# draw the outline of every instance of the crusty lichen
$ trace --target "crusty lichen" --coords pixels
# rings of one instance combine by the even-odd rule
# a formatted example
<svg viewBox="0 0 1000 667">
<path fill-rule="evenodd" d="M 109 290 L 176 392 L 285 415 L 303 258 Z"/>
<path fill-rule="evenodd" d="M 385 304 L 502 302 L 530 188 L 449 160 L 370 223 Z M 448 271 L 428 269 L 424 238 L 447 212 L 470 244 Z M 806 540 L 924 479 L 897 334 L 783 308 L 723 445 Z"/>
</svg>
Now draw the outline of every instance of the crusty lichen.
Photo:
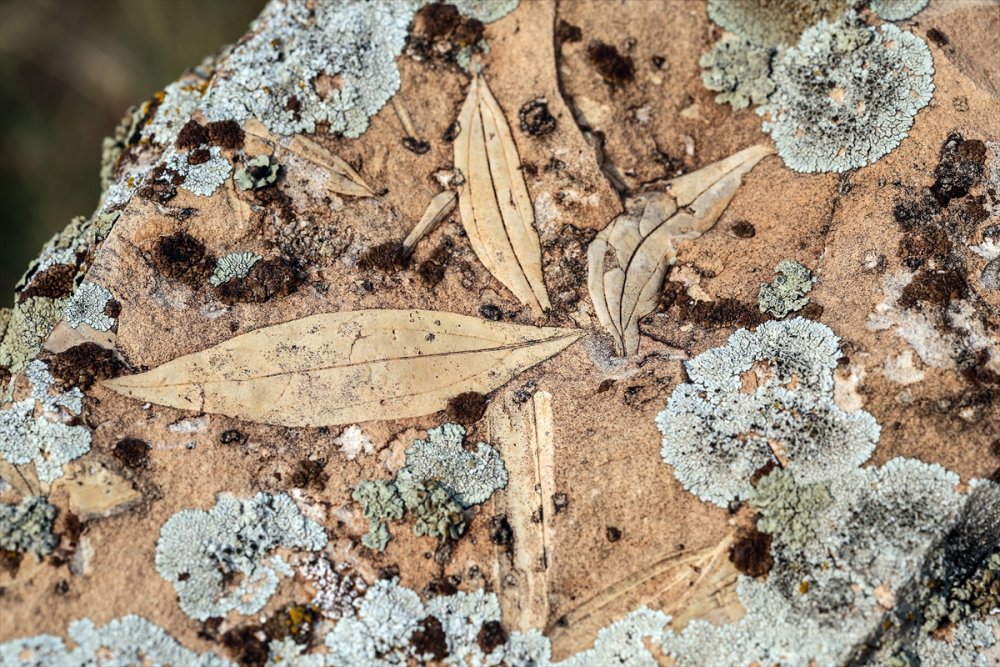
<svg viewBox="0 0 1000 667">
<path fill-rule="evenodd" d="M 162 527 L 156 549 L 155 561 L 158 574 L 174 585 L 183 611 L 196 621 L 224 615 L 234 609 L 245 615 L 259 611 L 277 588 L 279 574 L 287 574 L 291 570 L 280 556 L 267 559 L 267 554 L 277 547 L 317 550 L 326 545 L 327 537 L 322 527 L 301 514 L 293 501 L 285 494 L 272 495 L 262 492 L 250 499 L 241 499 L 221 495 L 212 510 L 183 510 L 173 515 Z M 234 574 L 241 577 L 234 590 L 228 590 L 225 581 Z"/>
<path fill-rule="evenodd" d="M 51 553 L 58 544 L 59 539 L 52 531 L 53 524 L 57 511 L 55 507 L 47 502 L 46 498 L 38 496 L 30 496 L 23 499 L 17 504 L 0 503 L 0 549 L 22 553 L 30 553 L 38 557 Z"/>
<path fill-rule="evenodd" d="M 359 503 L 365 518 L 369 520 L 369 531 L 362 538 L 362 544 L 372 549 L 383 551 L 391 538 L 391 534 L 385 522 L 389 520 L 397 520 L 402 518 L 404 511 L 404 504 L 394 483 L 390 481 L 380 480 L 367 480 L 357 484 L 352 493 L 352 499 Z"/>
<path fill-rule="evenodd" d="M 16 303 L 0 347 L 0 367 L 5 368 L 13 374 L 18 372 L 40 351 L 42 342 L 62 315 L 67 299 L 58 299 L 40 296 L 31 297 Z"/>
<path fill-rule="evenodd" d="M 209 283 L 215 287 L 234 279 L 243 279 L 248 275 L 251 269 L 262 257 L 255 253 L 248 251 L 240 251 L 227 254 L 218 259 L 215 267 L 209 279 Z"/>
<path fill-rule="evenodd" d="M 871 0 L 869 7 L 882 18 L 889 21 L 899 21 L 911 18 L 923 10 L 928 4 L 929 0 Z"/>
<path fill-rule="evenodd" d="M 205 92 L 205 82 L 190 79 L 177 81 L 167 86 L 151 120 L 142 130 L 143 137 L 165 146 L 172 146 L 181 130 L 196 110 Z"/>
<path fill-rule="evenodd" d="M 426 480 L 417 484 L 406 484 L 402 486 L 401 495 L 407 509 L 415 513 L 417 517 L 414 529 L 416 535 L 421 536 L 425 535 L 438 538 L 456 540 L 464 533 L 466 527 L 463 507 L 444 486 L 437 482 Z"/>
<path fill-rule="evenodd" d="M 828 486 L 823 483 L 801 485 L 796 483 L 791 473 L 786 470 L 777 468 L 760 480 L 750 496 L 749 504 L 761 514 L 756 524 L 759 530 L 772 535 L 792 549 L 802 548 L 817 537 L 816 514 L 831 504 L 832 498 Z"/>
<path fill-rule="evenodd" d="M 824 480 L 834 471 L 851 470 L 868 459 L 881 432 L 874 418 L 865 411 L 845 412 L 833 401 L 833 371 L 839 357 L 839 340 L 828 326 L 799 318 L 764 323 L 754 332 L 741 329 L 731 335 L 726 346 L 709 350 L 684 364 L 692 383 L 678 385 L 664 410 L 656 418 L 663 437 L 661 455 L 684 487 L 704 500 L 724 507 L 735 498 L 746 499 L 751 493 L 750 477 L 767 463 L 787 459 L 788 467 L 800 484 Z M 755 390 L 743 391 L 743 382 L 751 377 L 758 383 Z"/>
<path fill-rule="evenodd" d="M 6 667 L 115 667 L 129 665 L 167 665 L 191 667 L 235 667 L 231 663 L 211 653 L 199 654 L 182 646 L 161 627 L 137 615 L 128 615 L 98 627 L 89 619 L 80 619 L 69 624 L 68 635 L 78 646 L 70 650 L 63 639 L 50 635 L 41 635 L 11 640 L 0 645 L 0 663 Z"/>
<path fill-rule="evenodd" d="M 234 176 L 234 181 L 241 190 L 256 190 L 275 183 L 278 177 L 280 166 L 273 158 L 267 155 L 259 155 L 247 161 L 246 166 L 237 170 Z"/>
<path fill-rule="evenodd" d="M 770 77 L 771 63 L 775 50 L 756 45 L 744 38 L 730 37 L 719 41 L 712 50 L 702 55 L 699 61 L 702 71 L 702 79 L 706 88 L 718 92 L 714 100 L 720 104 L 729 104 L 735 109 L 743 109 L 752 104 L 757 105 L 765 103 L 776 87 Z"/>
<path fill-rule="evenodd" d="M 765 46 L 794 45 L 805 29 L 823 19 L 831 20 L 843 13 L 849 6 L 851 0 L 708 0 L 708 15 L 715 23 L 729 31 L 739 34 L 759 45 Z"/>
<path fill-rule="evenodd" d="M 877 28 L 868 26 L 851 10 L 839 20 L 821 22 L 805 31 L 798 44 L 775 57 L 772 77 L 777 86 L 768 103 L 758 108 L 758 113 L 765 117 L 763 128 L 772 136 L 779 154 L 787 166 L 800 172 L 841 172 L 871 164 L 895 149 L 907 135 L 917 112 L 929 103 L 933 93 L 933 59 L 925 42 L 917 36 L 890 24 L 883 24 Z"/>
<path fill-rule="evenodd" d="M 782 318 L 792 312 L 800 310 L 806 306 L 809 301 L 808 294 L 817 280 L 810 270 L 795 260 L 783 260 L 775 267 L 775 272 L 779 274 L 772 282 L 763 284 L 759 292 L 758 301 L 760 312 L 770 314 L 777 318 Z"/>
<path fill-rule="evenodd" d="M 115 319 L 106 314 L 108 304 L 113 298 L 112 293 L 102 286 L 92 283 L 83 283 L 74 293 L 67 304 L 64 312 L 64 316 L 68 324 L 74 328 L 78 328 L 80 324 L 85 324 L 99 331 L 108 331 L 115 325 Z"/>
<path fill-rule="evenodd" d="M 168 169 L 159 177 L 162 182 L 169 182 L 177 175 L 184 178 L 180 186 L 198 196 L 207 197 L 212 195 L 226 180 L 232 172 L 232 166 L 228 159 L 224 156 L 217 145 L 206 149 L 209 155 L 209 160 L 195 164 L 190 164 L 187 153 L 175 151 L 171 149 L 165 154 L 164 159 Z"/>
</svg>

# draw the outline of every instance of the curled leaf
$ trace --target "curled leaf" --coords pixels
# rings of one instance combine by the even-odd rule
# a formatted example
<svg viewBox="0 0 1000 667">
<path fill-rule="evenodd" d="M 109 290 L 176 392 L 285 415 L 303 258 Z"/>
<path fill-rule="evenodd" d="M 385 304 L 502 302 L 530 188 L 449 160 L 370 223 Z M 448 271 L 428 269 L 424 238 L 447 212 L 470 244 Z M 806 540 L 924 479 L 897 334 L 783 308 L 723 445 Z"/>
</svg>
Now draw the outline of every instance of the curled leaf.
<svg viewBox="0 0 1000 667">
<path fill-rule="evenodd" d="M 500 107 L 481 76 L 475 76 L 459 116 L 460 131 L 454 142 L 455 165 L 466 178 L 459 191 L 459 201 L 462 223 L 475 253 L 488 270 L 537 316 L 550 306 L 542 275 L 540 242 L 534 226 L 534 211 L 521 170 L 521 163 L 508 125 Z"/>
<path fill-rule="evenodd" d="M 425 235 L 429 233 L 443 220 L 449 215 L 456 205 L 456 194 L 451 191 L 444 191 L 433 197 L 424 214 L 402 243 L 402 253 L 406 258 L 412 253 L 415 246 Z"/>
<path fill-rule="evenodd" d="M 629 355 L 638 353 L 639 340 L 638 321 L 654 309 L 666 271 L 677 260 L 673 239 L 694 239 L 712 227 L 728 205 L 745 175 L 764 157 L 774 152 L 769 146 L 754 146 L 693 172 L 666 182 L 664 190 L 645 192 L 630 198 L 626 206 L 627 212 L 617 217 L 595 237 L 588 248 L 588 286 L 600 324 L 613 336 L 620 354 Z"/>
<path fill-rule="evenodd" d="M 578 330 L 500 323 L 436 310 L 386 310 L 351 311 L 314 315 L 239 335 L 211 348 L 171 360 L 147 372 L 106 381 L 103 386 L 131 398 L 182 409 L 221 414 L 250 421 L 289 426 L 326 426 L 423 416 L 445 408 L 450 397 L 469 391 L 488 393 L 524 371 L 563 350 L 582 335 Z"/>
</svg>

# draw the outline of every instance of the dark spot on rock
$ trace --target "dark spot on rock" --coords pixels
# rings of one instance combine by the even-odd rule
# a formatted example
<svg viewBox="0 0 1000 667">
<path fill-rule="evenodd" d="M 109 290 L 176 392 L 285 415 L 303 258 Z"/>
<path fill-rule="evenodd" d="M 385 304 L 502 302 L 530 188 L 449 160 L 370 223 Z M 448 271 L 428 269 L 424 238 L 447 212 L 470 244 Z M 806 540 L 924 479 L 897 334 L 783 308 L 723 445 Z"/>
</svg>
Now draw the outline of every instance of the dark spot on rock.
<svg viewBox="0 0 1000 667">
<path fill-rule="evenodd" d="M 964 275 L 956 268 L 932 270 L 927 268 L 922 268 L 902 291 L 899 301 L 900 306 L 906 308 L 914 308 L 920 301 L 946 307 L 951 301 L 967 298 L 969 292 L 969 287 Z"/>
<path fill-rule="evenodd" d="M 59 579 L 54 586 L 54 593 L 61 596 L 67 594 L 69 591 L 69 582 L 65 579 Z"/>
<path fill-rule="evenodd" d="M 560 513 L 568 507 L 569 503 L 569 499 L 567 494 L 563 492 L 559 492 L 552 495 L 552 501 L 556 515 Z"/>
<path fill-rule="evenodd" d="M 222 148 L 233 150 L 243 148 L 245 137 L 244 131 L 236 121 L 232 120 L 210 122 L 207 126 L 209 137 L 209 142 Z"/>
<path fill-rule="evenodd" d="M 565 628 L 569 626 L 568 616 L 564 615 L 556 620 L 556 625 L 561 628 Z"/>
<path fill-rule="evenodd" d="M 234 278 L 220 285 L 216 289 L 219 299 L 228 305 L 239 303 L 262 303 L 277 298 L 284 297 L 296 291 L 304 279 L 288 261 L 281 257 L 277 257 L 256 262 L 244 278 Z"/>
<path fill-rule="evenodd" d="M 453 121 L 446 129 L 442 136 L 442 141 L 450 143 L 456 139 L 461 129 L 460 125 L 457 121 Z"/>
<path fill-rule="evenodd" d="M 414 15 L 411 31 L 407 38 L 406 53 L 420 60 L 441 60 L 448 63 L 455 63 L 460 52 L 470 46 L 479 51 L 478 45 L 484 39 L 485 29 L 483 23 L 476 19 L 463 17 L 454 6 L 446 3 L 428 3 Z"/>
<path fill-rule="evenodd" d="M 358 266 L 364 271 L 376 271 L 391 272 L 405 266 L 406 262 L 401 242 L 391 240 L 370 247 L 359 257 Z"/>
<path fill-rule="evenodd" d="M 114 350 L 107 349 L 95 343 L 87 342 L 70 348 L 48 359 L 49 371 L 63 389 L 78 387 L 82 390 L 87 390 L 97 381 L 101 381 L 116 376 L 125 369 L 125 364 L 119 360 Z"/>
<path fill-rule="evenodd" d="M 417 654 L 430 654 L 434 660 L 441 661 L 448 656 L 448 651 L 446 637 L 441 623 L 435 616 L 428 616 L 419 622 L 421 623 L 411 636 L 410 644 Z"/>
<path fill-rule="evenodd" d="M 215 258 L 208 254 L 203 244 L 186 232 L 180 231 L 171 235 L 159 238 L 152 254 L 152 261 L 161 274 L 170 279 L 179 280 L 196 289 L 204 285 L 214 268 Z"/>
<path fill-rule="evenodd" d="M 402 139 L 402 145 L 408 150 L 418 155 L 423 155 L 430 151 L 431 146 L 429 142 L 423 140 L 419 140 L 409 136 L 407 136 Z"/>
<path fill-rule="evenodd" d="M 622 532 L 619 528 L 612 526 L 606 526 L 606 538 L 609 542 L 613 543 L 619 541 L 622 536 Z"/>
<path fill-rule="evenodd" d="M 208 142 L 209 138 L 209 133 L 207 128 L 192 118 L 182 127 L 177 136 L 175 143 L 176 147 L 180 149 L 189 149 L 196 148 Z"/>
<path fill-rule="evenodd" d="M 660 307 L 677 319 L 691 322 L 710 328 L 732 327 L 751 328 L 767 320 L 769 318 L 761 313 L 757 305 L 742 302 L 732 298 L 724 298 L 709 302 L 693 300 L 687 295 L 685 285 L 675 281 L 667 281 L 662 290 L 660 300 Z"/>
<path fill-rule="evenodd" d="M 740 533 L 729 551 L 729 559 L 741 573 L 753 577 L 761 577 L 767 575 L 773 565 L 773 559 L 770 553 L 770 548 L 772 537 L 759 531 L 754 527 Z"/>
<path fill-rule="evenodd" d="M 165 204 L 177 195 L 177 186 L 183 182 L 183 178 L 167 169 L 166 164 L 160 164 L 146 177 L 145 184 L 137 191 L 137 195 L 144 199 Z"/>
<path fill-rule="evenodd" d="M 499 621 L 493 620 L 483 624 L 477 636 L 477 643 L 484 654 L 489 655 L 497 648 L 507 643 L 508 634 Z"/>
<path fill-rule="evenodd" d="M 114 318 L 118 318 L 121 312 L 122 307 L 120 302 L 112 298 L 106 302 L 103 312 L 107 317 Z"/>
<path fill-rule="evenodd" d="M 148 454 L 150 447 L 148 443 L 136 438 L 126 438 L 117 442 L 113 448 L 112 453 L 122 464 L 131 469 L 142 468 L 147 468 L 149 464 L 149 458 Z"/>
<path fill-rule="evenodd" d="M 579 27 L 571 24 L 564 20 L 560 19 L 556 27 L 555 34 L 556 39 L 559 44 L 570 42 L 571 43 L 581 41 L 583 36 L 582 31 Z"/>
<path fill-rule="evenodd" d="M 451 421 L 467 425 L 472 424 L 480 420 L 485 412 L 488 404 L 486 396 L 478 392 L 471 391 L 459 394 L 449 399 L 446 411 Z"/>
<path fill-rule="evenodd" d="M 606 83 L 616 87 L 634 80 L 634 64 L 630 56 L 623 56 L 614 46 L 598 41 L 590 43 L 587 48 L 587 57 Z"/>
<path fill-rule="evenodd" d="M 543 169 L 547 172 L 554 172 L 564 170 L 566 163 L 559 159 L 554 157 L 552 157 Z"/>
<path fill-rule="evenodd" d="M 939 47 L 943 47 L 949 45 L 949 40 L 945 33 L 940 30 L 941 29 L 931 27 L 926 34 L 927 38 L 929 39 Z"/>
<path fill-rule="evenodd" d="M 220 617 L 212 617 L 202 622 L 197 634 L 199 638 L 207 641 L 211 641 L 215 642 L 219 640 L 219 632 L 224 619 Z"/>
<path fill-rule="evenodd" d="M 823 306 L 811 300 L 801 311 L 800 314 L 803 318 L 815 321 L 819 321 L 824 311 Z"/>
<path fill-rule="evenodd" d="M 741 220 L 734 223 L 731 228 L 732 233 L 739 238 L 745 239 L 754 237 L 756 232 L 753 224 L 745 220 Z"/>
<path fill-rule="evenodd" d="M 460 578 L 457 583 L 452 577 L 446 578 L 440 575 L 428 582 L 423 591 L 428 597 L 453 595 L 458 592 L 457 584 L 460 583 Z"/>
<path fill-rule="evenodd" d="M 949 135 L 942 148 L 940 161 L 935 170 L 936 181 L 930 190 L 942 206 L 947 206 L 950 200 L 964 196 L 983 178 L 983 166 L 986 154 L 986 145 L 980 140 L 963 140 L 962 134 L 954 133 Z"/>
<path fill-rule="evenodd" d="M 293 487 L 304 489 L 312 489 L 323 492 L 331 475 L 325 472 L 326 459 L 311 460 L 309 459 L 303 459 L 298 462 L 294 471 L 291 476 L 291 483 Z"/>
<path fill-rule="evenodd" d="M 188 165 L 197 165 L 207 163 L 211 158 L 211 152 L 206 148 L 199 148 L 188 153 L 187 158 Z"/>
<path fill-rule="evenodd" d="M 444 278 L 446 273 L 446 267 L 450 258 L 452 241 L 447 238 L 442 244 L 436 247 L 429 258 L 421 263 L 417 270 L 418 274 L 427 285 L 433 287 L 440 283 Z"/>
<path fill-rule="evenodd" d="M 663 56 L 658 55 L 651 57 L 651 62 L 653 66 L 657 69 L 663 69 L 666 63 L 666 60 Z"/>
<path fill-rule="evenodd" d="M 612 388 L 615 384 L 615 380 L 609 378 L 602 381 L 598 386 L 596 393 L 602 393 L 606 392 Z"/>
<path fill-rule="evenodd" d="M 382 580 L 390 580 L 399 577 L 400 570 L 397 564 L 390 564 L 380 568 L 378 572 L 378 578 Z"/>
<path fill-rule="evenodd" d="M 749 480 L 752 486 L 756 487 L 757 483 L 766 476 L 778 466 L 774 460 L 769 460 L 755 472 L 753 474 Z"/>
<path fill-rule="evenodd" d="M 18 294 L 18 302 L 21 303 L 31 297 L 46 297 L 57 299 L 68 297 L 73 293 L 75 287 L 74 280 L 77 273 L 77 267 L 65 264 L 55 264 L 34 276 L 23 290 Z"/>
<path fill-rule="evenodd" d="M 532 177 L 537 176 L 538 172 L 538 168 L 534 163 L 528 162 L 522 162 L 520 169 L 524 174 Z"/>
<path fill-rule="evenodd" d="M 293 95 L 287 99 L 285 106 L 285 110 L 292 112 L 294 118 L 297 120 L 301 119 L 302 103 L 297 96 Z"/>
<path fill-rule="evenodd" d="M 485 304 L 479 307 L 480 315 L 484 318 L 491 321 L 500 321 L 503 317 L 503 310 L 497 306 L 490 304 Z"/>
<path fill-rule="evenodd" d="M 247 442 L 247 436 L 239 430 L 231 429 L 223 432 L 220 437 L 220 442 L 227 445 L 231 444 L 242 445 Z"/>
<path fill-rule="evenodd" d="M 270 186 L 257 189 L 251 191 L 257 202 L 262 205 L 271 207 L 276 210 L 281 220 L 287 223 L 291 223 L 295 221 L 296 215 L 293 203 L 289 195 L 280 188 Z M 259 169 L 266 171 L 271 167 L 260 167 Z M 279 179 L 284 170 L 282 168 L 279 172 Z"/>
<path fill-rule="evenodd" d="M 263 634 L 259 626 L 241 626 L 225 632 L 222 636 L 222 643 L 229 655 L 233 659 L 242 667 L 265 667 L 269 655 L 266 639 L 260 638 L 259 634 Z"/>
<path fill-rule="evenodd" d="M 0 549 L 0 571 L 7 573 L 11 578 L 15 577 L 19 569 L 23 556 L 24 555 L 16 551 L 12 551 Z"/>
<path fill-rule="evenodd" d="M 992 443 L 990 447 L 990 450 L 993 456 L 1000 458 L 1000 438 L 996 438 Z"/>
<path fill-rule="evenodd" d="M 546 99 L 541 97 L 526 102 L 519 110 L 520 129 L 531 136 L 540 137 L 552 133 L 556 128 L 558 120 L 550 113 Z"/>
<path fill-rule="evenodd" d="M 490 538 L 492 543 L 496 545 L 511 545 L 513 541 L 513 531 L 507 519 L 506 515 L 497 515 L 491 518 L 490 531 Z"/>
</svg>

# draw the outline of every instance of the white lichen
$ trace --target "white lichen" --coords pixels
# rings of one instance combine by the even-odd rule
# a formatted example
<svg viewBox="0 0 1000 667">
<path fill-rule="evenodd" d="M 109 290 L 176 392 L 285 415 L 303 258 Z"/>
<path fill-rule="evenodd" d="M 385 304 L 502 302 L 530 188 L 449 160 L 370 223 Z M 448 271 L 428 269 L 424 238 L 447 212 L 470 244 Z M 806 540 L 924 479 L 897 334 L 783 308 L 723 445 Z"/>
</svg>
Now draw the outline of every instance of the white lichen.
<svg viewBox="0 0 1000 667">
<path fill-rule="evenodd" d="M 150 122 L 142 130 L 142 136 L 165 146 L 172 146 L 181 130 L 194 113 L 202 99 L 205 89 L 205 83 L 197 81 L 183 80 L 172 83 L 165 88 L 162 101 L 158 105 Z"/>
<path fill-rule="evenodd" d="M 261 492 L 250 500 L 221 496 L 211 511 L 183 510 L 173 515 L 161 529 L 155 556 L 156 568 L 160 575 L 175 586 L 183 612 L 197 620 L 224 615 L 234 609 L 245 615 L 259 611 L 277 588 L 280 574 L 291 574 L 291 569 L 280 556 L 267 557 L 276 548 L 319 550 L 327 543 L 327 537 L 322 527 L 304 516 L 286 494 L 273 495 Z M 233 588 L 226 588 L 226 576 L 237 575 L 240 582 Z"/>
<path fill-rule="evenodd" d="M 13 465 L 25 465 L 33 463 L 39 480 L 46 483 L 50 483 L 62 476 L 64 465 L 88 452 L 91 446 L 91 434 L 87 427 L 67 424 L 57 420 L 66 416 L 35 415 L 36 401 L 32 398 L 15 402 L 8 408 L 0 411 L 0 456 Z"/>
<path fill-rule="evenodd" d="M 406 464 L 397 474 L 396 483 L 405 498 L 407 489 L 423 482 L 435 482 L 443 486 L 462 506 L 467 508 L 484 502 L 497 490 L 506 487 L 508 474 L 499 452 L 485 441 L 477 443 L 475 452 L 464 448 L 466 429 L 459 424 L 449 423 L 440 427 L 428 429 L 428 440 L 416 440 L 406 451 Z"/>
<path fill-rule="evenodd" d="M 762 128 L 772 136 L 778 152 L 788 167 L 801 172 L 841 172 L 871 164 L 895 149 L 907 135 L 917 112 L 929 103 L 933 93 L 933 59 L 925 41 L 891 24 L 869 27 L 852 10 L 842 18 L 831 22 L 823 21 L 805 31 L 797 46 L 787 49 L 775 58 L 772 78 L 778 87 L 768 102 L 757 110 L 765 119 Z"/>
<path fill-rule="evenodd" d="M 198 653 L 182 646 L 161 627 L 137 615 L 128 615 L 98 627 L 89 619 L 80 619 L 69 624 L 68 635 L 78 645 L 71 650 L 61 638 L 50 635 L 42 635 L 11 640 L 0 645 L 0 663 L 5 667 L 129 667 L 135 665 L 171 665 L 177 667 L 234 667 L 232 663 L 212 653 Z"/>
<path fill-rule="evenodd" d="M 111 292 L 103 287 L 94 283 L 83 283 L 74 293 L 67 304 L 64 312 L 64 316 L 68 324 L 75 329 L 84 323 L 98 331 L 108 331 L 115 325 L 115 319 L 106 314 L 107 307 L 113 296 Z"/>
<path fill-rule="evenodd" d="M 804 29 L 823 19 L 831 20 L 840 15 L 848 8 L 851 0 L 708 0 L 708 12 L 710 19 L 726 30 L 742 35 L 754 43 L 764 46 L 792 45 L 797 42 Z"/>
<path fill-rule="evenodd" d="M 350 425 L 343 430 L 339 436 L 335 438 L 334 443 L 347 460 L 352 461 L 361 453 L 369 455 L 374 453 L 374 446 L 372 442 L 358 425 Z"/>
<path fill-rule="evenodd" d="M 208 149 L 210 157 L 207 161 L 193 165 L 188 163 L 188 153 L 177 152 L 171 149 L 165 153 L 164 160 L 167 168 L 158 180 L 169 183 L 176 174 L 184 178 L 180 186 L 198 196 L 207 197 L 212 195 L 222 185 L 232 172 L 232 165 L 226 157 L 222 155 L 221 149 L 217 146 L 213 146 Z"/>
<path fill-rule="evenodd" d="M 214 286 L 218 286 L 231 280 L 246 278 L 253 266 L 263 258 L 259 255 L 249 251 L 240 251 L 226 254 L 218 259 L 215 267 L 209 279 L 209 283 Z"/>
<path fill-rule="evenodd" d="M 767 463 L 785 460 L 798 483 L 818 482 L 864 463 L 874 449 L 880 430 L 874 418 L 865 411 L 845 412 L 833 400 L 833 371 L 839 357 L 839 340 L 828 326 L 800 318 L 764 323 L 754 332 L 740 329 L 731 336 L 726 346 L 709 350 L 684 364 L 692 383 L 679 385 L 656 421 L 664 437 L 661 454 L 665 462 L 673 466 L 675 476 L 683 487 L 707 501 L 725 507 L 733 499 L 746 499 L 751 492 L 750 477 Z M 743 382 L 756 381 L 756 389 L 743 390 Z"/>
<path fill-rule="evenodd" d="M 899 21 L 908 19 L 914 16 L 923 10 L 928 4 L 929 0 L 871 0 L 869 7 L 884 20 L 893 21 Z"/>
</svg>

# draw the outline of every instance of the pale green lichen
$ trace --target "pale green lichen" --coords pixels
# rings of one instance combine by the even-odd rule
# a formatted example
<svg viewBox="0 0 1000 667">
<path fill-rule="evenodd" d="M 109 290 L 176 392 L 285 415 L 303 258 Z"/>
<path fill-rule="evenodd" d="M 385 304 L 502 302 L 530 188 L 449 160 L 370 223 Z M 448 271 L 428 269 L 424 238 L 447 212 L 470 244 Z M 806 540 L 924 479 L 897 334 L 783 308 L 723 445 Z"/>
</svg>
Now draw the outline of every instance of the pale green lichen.
<svg viewBox="0 0 1000 667">
<path fill-rule="evenodd" d="M 80 619 L 69 624 L 68 634 L 77 647 L 70 650 L 62 638 L 50 635 L 44 635 L 10 640 L 0 645 L 0 663 L 5 667 L 123 667 L 135 665 L 170 665 L 174 667 L 235 667 L 231 663 L 211 653 L 198 653 L 182 646 L 161 627 L 137 615 L 128 615 L 98 627 L 89 619 Z"/>
<path fill-rule="evenodd" d="M 394 483 L 390 481 L 380 480 L 367 480 L 360 483 L 355 487 L 352 493 L 352 499 L 359 503 L 365 517 L 369 522 L 369 531 L 362 538 L 362 544 L 372 549 L 383 551 L 391 538 L 391 534 L 385 522 L 389 520 L 397 520 L 402 518 L 404 513 L 404 504 Z"/>
<path fill-rule="evenodd" d="M 691 382 L 677 386 L 656 422 L 663 435 L 662 460 L 674 467 L 674 475 L 684 487 L 704 500 L 724 507 L 734 499 L 747 499 L 752 491 L 750 477 L 765 464 L 775 461 L 774 448 L 779 448 L 788 459 L 788 467 L 798 483 L 818 482 L 839 471 L 851 470 L 869 458 L 881 431 L 873 416 L 864 411 L 845 412 L 833 401 L 833 371 L 840 356 L 839 340 L 828 326 L 800 318 L 788 320 L 767 322 L 753 332 L 742 329 L 733 333 L 726 346 L 706 351 L 684 364 Z M 760 372 L 756 390 L 742 391 L 744 374 Z"/>
<path fill-rule="evenodd" d="M 215 616 L 223 616 L 234 609 L 246 615 L 259 611 L 277 588 L 280 574 L 290 574 L 290 568 L 280 556 L 266 557 L 275 548 L 319 550 L 328 542 L 323 528 L 301 514 L 293 501 L 285 494 L 273 495 L 261 492 L 250 500 L 221 496 L 211 511 L 183 510 L 173 515 L 161 529 L 155 556 L 156 570 L 176 588 L 182 610 L 193 619 L 202 620 Z M 239 585 L 229 591 L 224 582 L 230 575 L 240 575 Z"/>
<path fill-rule="evenodd" d="M 757 524 L 758 529 L 773 536 L 792 549 L 802 548 L 817 537 L 816 515 L 831 504 L 832 498 L 828 486 L 822 483 L 803 485 L 797 484 L 789 471 L 780 468 L 774 470 L 760 480 L 749 497 L 749 505 L 758 511 L 760 515 Z"/>
<path fill-rule="evenodd" d="M 215 267 L 209 279 L 209 283 L 215 287 L 234 279 L 243 279 L 248 275 L 251 269 L 262 257 L 255 253 L 248 251 L 241 251 L 227 254 L 218 259 Z"/>
<path fill-rule="evenodd" d="M 49 334 L 62 315 L 67 299 L 57 299 L 46 297 L 30 297 L 15 304 L 0 347 L 0 367 L 5 368 L 13 374 L 17 373 L 40 351 L 42 342 Z"/>
<path fill-rule="evenodd" d="M 82 324 L 86 324 L 96 330 L 101 331 L 111 330 L 115 323 L 115 319 L 106 314 L 107 307 L 113 297 L 110 291 L 99 285 L 92 283 L 83 283 L 74 293 L 65 307 L 64 316 L 68 324 L 75 329 Z"/>
<path fill-rule="evenodd" d="M 263 188 L 276 182 L 279 172 L 279 165 L 273 158 L 267 155 L 259 155 L 247 161 L 246 166 L 236 171 L 234 181 L 241 190 L 254 190 Z"/>
<path fill-rule="evenodd" d="M 738 34 L 761 46 L 795 45 L 804 30 L 822 19 L 832 20 L 843 13 L 852 2 L 848 0 L 708 0 L 708 16 L 717 24 L 725 29 Z"/>
<path fill-rule="evenodd" d="M 871 164 L 895 149 L 908 134 L 917 112 L 929 103 L 933 93 L 933 59 L 925 42 L 915 35 L 890 24 L 869 27 L 852 10 L 839 19 L 831 22 L 823 21 L 805 31 L 798 45 L 782 52 L 774 60 L 772 76 L 777 88 L 766 104 L 757 109 L 765 119 L 762 128 L 772 136 L 778 152 L 788 167 L 801 172 L 841 172 Z"/>
<path fill-rule="evenodd" d="M 456 540 L 464 533 L 466 527 L 463 506 L 453 498 L 450 492 L 438 482 L 424 481 L 417 484 L 406 484 L 401 489 L 401 496 L 408 510 L 414 512 L 417 516 L 414 531 L 417 536 L 428 536 Z"/>
<path fill-rule="evenodd" d="M 782 318 L 792 312 L 800 310 L 806 306 L 809 301 L 808 294 L 817 280 L 810 270 L 795 260 L 783 260 L 775 267 L 775 272 L 779 274 L 772 282 L 763 284 L 760 290 L 758 300 L 759 309 L 761 313 L 768 313 L 777 318 Z"/>
<path fill-rule="evenodd" d="M 871 0 L 869 7 L 883 19 L 890 21 L 899 21 L 911 18 L 923 10 L 928 4 L 930 0 Z"/>
<path fill-rule="evenodd" d="M 735 109 L 743 109 L 752 104 L 757 105 L 765 103 L 775 88 L 775 84 L 770 78 L 770 64 L 775 50 L 755 45 L 745 38 L 731 37 L 719 41 L 712 50 L 702 55 L 699 61 L 702 71 L 702 81 L 707 89 L 719 92 L 714 99 L 719 104 L 729 104 Z"/>
<path fill-rule="evenodd" d="M 459 424 L 449 423 L 428 430 L 428 440 L 416 440 L 406 451 L 405 465 L 397 474 L 396 482 L 401 494 L 406 498 L 407 488 L 429 481 L 438 482 L 458 502 L 465 508 L 485 502 L 496 490 L 506 487 L 508 475 L 502 459 L 498 451 L 486 442 L 477 443 L 475 452 L 464 448 L 465 428 Z"/>
<path fill-rule="evenodd" d="M 57 512 L 56 508 L 47 502 L 46 498 L 38 496 L 30 496 L 23 499 L 17 504 L 0 503 L 0 549 L 22 553 L 30 553 L 38 557 L 51 553 L 58 544 L 59 539 L 52 531 L 53 525 Z"/>
</svg>

